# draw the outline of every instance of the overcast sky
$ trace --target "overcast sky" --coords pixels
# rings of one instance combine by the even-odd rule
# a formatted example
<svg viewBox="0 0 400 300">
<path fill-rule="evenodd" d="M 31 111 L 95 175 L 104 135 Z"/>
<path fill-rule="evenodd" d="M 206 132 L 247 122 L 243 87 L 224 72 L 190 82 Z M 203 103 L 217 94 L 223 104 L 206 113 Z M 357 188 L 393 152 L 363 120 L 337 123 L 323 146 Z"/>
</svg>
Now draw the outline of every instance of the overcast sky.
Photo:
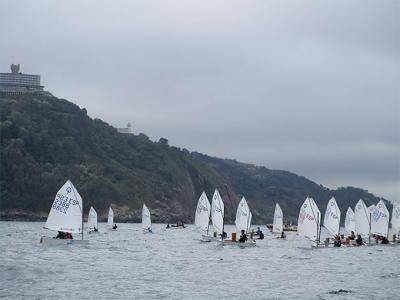
<svg viewBox="0 0 400 300">
<path fill-rule="evenodd" d="M 41 75 L 46 89 L 87 109 L 90 116 L 100 118 L 117 127 L 131 122 L 136 133 L 143 132 L 155 141 L 166 136 L 172 145 L 220 157 L 236 159 L 276 169 L 288 170 L 307 177 L 330 188 L 352 185 L 361 187 L 391 200 L 400 200 L 400 1 L 232 1 L 183 1 L 7 1 L 0 2 L 0 72 L 8 72 L 10 63 L 20 63 L 22 72 Z"/>
</svg>

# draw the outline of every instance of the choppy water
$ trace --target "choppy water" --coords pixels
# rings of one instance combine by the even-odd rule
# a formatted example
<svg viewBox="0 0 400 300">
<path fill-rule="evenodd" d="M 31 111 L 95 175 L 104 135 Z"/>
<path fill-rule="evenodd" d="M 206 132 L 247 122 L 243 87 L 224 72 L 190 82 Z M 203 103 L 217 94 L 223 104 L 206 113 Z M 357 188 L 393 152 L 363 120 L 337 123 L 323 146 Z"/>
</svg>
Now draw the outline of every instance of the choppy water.
<svg viewBox="0 0 400 300">
<path fill-rule="evenodd" d="M 200 234 L 194 226 L 179 230 L 166 230 L 164 225 L 154 225 L 155 234 L 143 234 L 139 224 L 119 224 L 117 232 L 107 231 L 104 224 L 100 224 L 100 234 L 89 235 L 90 243 L 86 246 L 44 246 L 39 243 L 40 236 L 47 232 L 42 229 L 43 223 L 0 222 L 2 241 L 0 245 L 0 297 L 11 299 L 194 299 L 384 299 L 400 299 L 400 247 L 390 247 L 378 246 L 372 247 L 308 250 L 309 242 L 289 233 L 287 241 L 278 240 L 267 234 L 266 239 L 257 243 L 257 247 L 244 249 L 218 246 L 213 243 L 203 243 L 199 241 Z M 227 232 L 234 228 L 227 226 Z"/>
</svg>

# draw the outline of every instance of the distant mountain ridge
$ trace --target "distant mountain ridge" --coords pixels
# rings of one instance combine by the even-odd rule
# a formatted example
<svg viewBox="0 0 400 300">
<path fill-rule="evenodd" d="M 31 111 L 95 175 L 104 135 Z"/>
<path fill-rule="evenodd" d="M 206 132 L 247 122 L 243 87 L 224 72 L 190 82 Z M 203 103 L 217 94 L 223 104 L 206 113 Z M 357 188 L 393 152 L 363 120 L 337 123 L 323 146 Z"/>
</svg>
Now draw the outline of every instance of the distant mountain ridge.
<svg viewBox="0 0 400 300">
<path fill-rule="evenodd" d="M 322 212 L 331 196 L 335 196 L 343 215 L 348 206 L 353 207 L 361 197 L 368 205 L 379 202 L 379 198 L 364 190 L 352 187 L 330 190 L 304 177 L 285 171 L 269 169 L 226 159 L 216 158 L 168 145 L 165 138 L 153 143 L 145 134 L 134 135 L 118 133 L 115 128 L 100 120 L 88 118 L 86 110 L 66 100 L 42 93 L 16 96 L 0 96 L 1 139 L 0 160 L 0 219 L 42 219 L 46 217 L 56 192 L 70 178 L 84 199 L 84 210 L 86 215 L 92 204 L 104 219 L 109 205 L 113 206 L 117 221 L 139 221 L 143 202 L 150 208 L 154 222 L 174 222 L 178 220 L 192 223 L 198 198 L 204 189 L 211 201 L 213 190 L 218 187 L 225 203 L 227 224 L 234 221 L 236 206 L 241 196 L 245 196 L 253 213 L 253 223 L 271 223 L 276 201 L 280 203 L 286 220 L 296 222 L 300 206 L 307 195 L 313 196 Z"/>
</svg>

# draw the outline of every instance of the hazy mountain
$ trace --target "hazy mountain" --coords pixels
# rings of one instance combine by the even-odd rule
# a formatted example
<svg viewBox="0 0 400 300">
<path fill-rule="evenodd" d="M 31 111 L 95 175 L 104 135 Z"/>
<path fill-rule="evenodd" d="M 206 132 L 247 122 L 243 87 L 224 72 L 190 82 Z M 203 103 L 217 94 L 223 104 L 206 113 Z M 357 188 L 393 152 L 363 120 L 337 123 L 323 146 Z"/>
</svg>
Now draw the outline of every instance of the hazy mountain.
<svg viewBox="0 0 400 300">
<path fill-rule="evenodd" d="M 335 196 L 343 214 L 349 205 L 353 206 L 361 197 L 369 204 L 378 202 L 378 198 L 364 190 L 352 187 L 330 190 L 303 177 L 286 171 L 274 170 L 230 160 L 216 158 L 170 146 L 165 138 L 153 143 L 145 134 L 134 135 L 118 133 L 116 129 L 101 120 L 88 117 L 86 110 L 66 100 L 43 94 L 32 94 L 17 96 L 0 96 L 1 133 L 0 180 L 0 218 L 5 219 L 37 219 L 46 217 L 56 193 L 67 179 L 71 179 L 84 200 L 85 215 L 92 204 L 103 218 L 109 206 L 113 206 L 117 221 L 139 221 L 143 202 L 150 208 L 154 221 L 173 222 L 180 220 L 192 222 L 198 197 L 204 189 L 210 199 L 215 188 L 219 189 L 225 203 L 227 223 L 233 221 L 237 204 L 241 196 L 245 196 L 253 213 L 254 224 L 271 222 L 275 203 L 279 201 L 286 219 L 297 221 L 299 208 L 307 195 L 313 196 L 322 211 L 330 197 Z"/>
</svg>

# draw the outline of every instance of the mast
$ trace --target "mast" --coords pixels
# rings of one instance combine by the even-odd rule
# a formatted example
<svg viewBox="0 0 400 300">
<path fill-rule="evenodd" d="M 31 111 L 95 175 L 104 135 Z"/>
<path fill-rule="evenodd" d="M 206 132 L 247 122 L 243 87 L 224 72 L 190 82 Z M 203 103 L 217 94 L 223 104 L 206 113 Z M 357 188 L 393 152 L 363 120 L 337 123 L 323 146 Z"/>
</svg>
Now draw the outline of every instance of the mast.
<svg viewBox="0 0 400 300">
<path fill-rule="evenodd" d="M 209 227 L 211 220 L 212 206 L 210 207 L 210 211 L 209 218 L 207 228 L 207 237 L 209 234 Z"/>
<path fill-rule="evenodd" d="M 372 215 L 370 211 L 369 213 L 369 237 L 368 235 L 369 244 L 371 244 L 371 221 Z"/>
<path fill-rule="evenodd" d="M 82 204 L 82 209 L 81 207 L 82 213 L 82 241 L 84 237 L 84 222 L 83 215 L 84 217 L 83 210 L 83 202 Z"/>
<path fill-rule="evenodd" d="M 317 214 L 317 241 L 316 239 L 317 245 L 319 245 L 320 241 L 320 226 L 319 215 L 319 211 Z"/>
</svg>

